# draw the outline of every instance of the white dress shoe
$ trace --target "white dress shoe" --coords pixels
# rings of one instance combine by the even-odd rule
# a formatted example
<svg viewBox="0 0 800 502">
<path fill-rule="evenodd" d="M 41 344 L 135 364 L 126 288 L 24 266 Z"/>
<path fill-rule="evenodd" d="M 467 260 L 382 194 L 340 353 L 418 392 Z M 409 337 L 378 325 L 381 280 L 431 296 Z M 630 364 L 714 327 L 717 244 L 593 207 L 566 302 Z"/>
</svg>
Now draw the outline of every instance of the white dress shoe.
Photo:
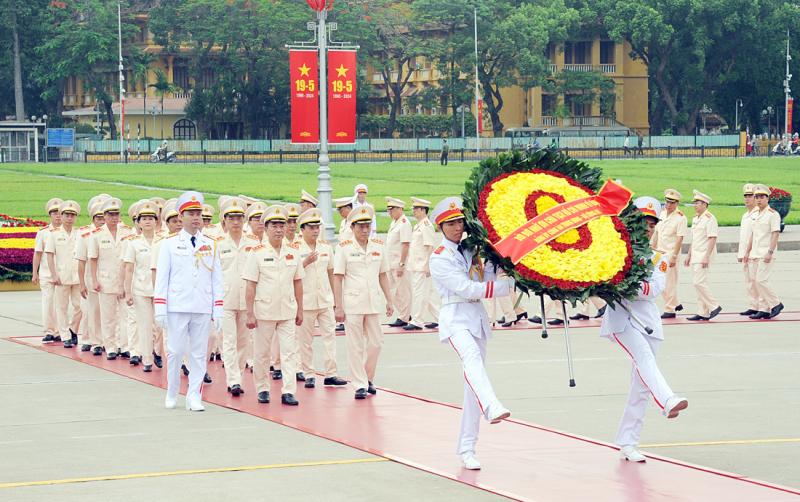
<svg viewBox="0 0 800 502">
<path fill-rule="evenodd" d="M 664 412 L 668 419 L 674 418 L 678 416 L 680 411 L 685 410 L 688 406 L 688 399 L 676 396 L 672 396 L 665 402 Z"/>
<path fill-rule="evenodd" d="M 177 396 L 171 399 L 168 395 L 165 400 L 165 405 L 167 409 L 173 409 L 176 407 L 177 403 Z"/>
<path fill-rule="evenodd" d="M 187 402 L 186 405 L 186 410 L 191 411 L 204 411 L 205 409 L 201 402 L 197 401 L 193 401 L 191 402 Z"/>
<path fill-rule="evenodd" d="M 633 445 L 628 445 L 620 448 L 620 458 L 623 459 L 634 462 L 646 462 L 646 457 L 640 453 L 637 447 Z"/>
<path fill-rule="evenodd" d="M 462 454 L 461 456 L 464 467 L 469 470 L 480 470 L 481 466 L 480 462 L 476 458 L 474 452 L 470 451 Z"/>
<path fill-rule="evenodd" d="M 500 421 L 509 417 L 510 415 L 510 411 L 504 408 L 499 402 L 495 402 L 490 405 L 487 411 L 487 418 L 490 423 L 493 424 L 499 423 Z"/>
</svg>

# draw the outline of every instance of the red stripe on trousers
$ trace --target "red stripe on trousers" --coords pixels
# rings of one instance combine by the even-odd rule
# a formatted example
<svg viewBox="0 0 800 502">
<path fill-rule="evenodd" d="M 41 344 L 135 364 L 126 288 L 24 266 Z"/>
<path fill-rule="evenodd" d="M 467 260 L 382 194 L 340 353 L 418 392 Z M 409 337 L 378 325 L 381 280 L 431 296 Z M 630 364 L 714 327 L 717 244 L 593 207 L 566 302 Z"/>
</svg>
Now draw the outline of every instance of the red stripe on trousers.
<svg viewBox="0 0 800 502">
<path fill-rule="evenodd" d="M 464 378 L 467 383 L 475 396 L 480 408 L 483 414 L 484 413 L 485 414 L 484 410 L 479 398 L 478 397 L 468 379 L 466 375 L 466 372 L 464 370 Z M 460 354 L 451 341 L 448 337 L 448 341 L 456 352 L 459 357 L 462 361 L 462 367 L 463 365 L 463 359 L 460 355 Z"/>
<path fill-rule="evenodd" d="M 640 372 L 639 374 L 638 366 L 635 359 L 630 352 L 619 340 L 616 335 L 612 333 L 615 339 L 623 349 L 627 352 L 634 362 L 637 367 L 636 370 L 639 377 L 642 382 L 646 387 L 653 397 L 657 405 L 658 405 L 663 411 L 664 407 L 657 399 L 650 388 L 647 385 L 642 378 Z"/>
</svg>

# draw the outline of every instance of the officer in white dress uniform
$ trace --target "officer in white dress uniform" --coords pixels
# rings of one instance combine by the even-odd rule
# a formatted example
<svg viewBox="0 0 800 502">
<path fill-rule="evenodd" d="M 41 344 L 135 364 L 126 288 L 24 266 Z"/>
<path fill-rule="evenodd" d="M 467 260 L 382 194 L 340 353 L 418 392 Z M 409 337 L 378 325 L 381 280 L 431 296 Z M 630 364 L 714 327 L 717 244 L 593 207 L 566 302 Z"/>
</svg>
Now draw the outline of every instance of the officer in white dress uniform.
<svg viewBox="0 0 800 502">
<path fill-rule="evenodd" d="M 665 288 L 668 266 L 667 253 L 654 251 L 651 258 L 654 268 L 649 278 L 641 284 L 636 301 L 624 300 L 627 307 L 644 323 L 654 331 L 650 335 L 618 304 L 615 309 L 607 309 L 603 318 L 600 335 L 620 345 L 632 359 L 631 388 L 624 413 L 614 443 L 620 446 L 620 458 L 644 463 L 647 459 L 637 450 L 638 442 L 646 413 L 648 401 L 651 394 L 663 415 L 669 418 L 676 418 L 680 411 L 688 408 L 688 401 L 684 398 L 676 396 L 667 383 L 656 364 L 656 357 L 663 334 L 661 319 L 655 300 Z M 658 220 L 656 209 L 660 207 L 660 202 L 652 197 L 641 197 L 633 201 L 637 208 L 645 214 L 648 225 L 648 237 L 652 237 Z"/>
<path fill-rule="evenodd" d="M 464 229 L 464 216 L 462 212 L 462 200 L 456 196 L 442 200 L 433 210 L 432 217 L 445 237 L 441 246 L 435 249 L 430 258 L 430 270 L 438 293 L 442 299 L 439 330 L 440 341 L 451 345 L 462 361 L 465 395 L 457 450 L 466 469 L 480 469 L 480 464 L 475 457 L 475 447 L 478 437 L 481 416 L 491 423 L 497 423 L 510 416 L 510 412 L 501 405 L 493 390 L 485 369 L 486 350 L 488 339 L 492 337 L 489 318 L 481 299 L 509 296 L 514 280 L 496 281 L 497 271 L 484 265 L 474 249 L 464 249 L 460 244 Z"/>
<path fill-rule="evenodd" d="M 354 192 L 354 197 L 352 203 L 354 209 L 360 206 L 366 205 L 372 207 L 374 212 L 374 206 L 366 201 L 366 197 L 368 192 L 368 187 L 364 184 L 360 184 L 355 187 Z M 377 238 L 377 226 L 376 222 L 377 216 L 371 221 L 371 229 L 370 238 Z"/>
<path fill-rule="evenodd" d="M 159 326 L 169 329 L 167 372 L 168 387 L 165 404 L 170 410 L 176 406 L 180 383 L 180 365 L 189 343 L 190 365 L 189 384 L 186 399 L 186 410 L 203 411 L 202 398 L 202 384 L 206 370 L 209 327 L 212 323 L 215 330 L 220 330 L 223 316 L 223 286 L 222 271 L 216 241 L 204 236 L 201 231 L 203 224 L 202 216 L 203 202 L 202 194 L 190 191 L 180 196 L 176 205 L 184 226 L 181 231 L 165 239 L 158 256 L 156 281 L 154 291 L 155 316 Z"/>
<path fill-rule="evenodd" d="M 345 198 L 334 199 L 332 202 L 342 218 L 339 231 L 338 238 L 339 242 L 353 239 L 353 231 L 348 222 L 347 219 L 350 212 L 353 208 L 353 202 L 351 197 L 343 197 Z"/>
</svg>

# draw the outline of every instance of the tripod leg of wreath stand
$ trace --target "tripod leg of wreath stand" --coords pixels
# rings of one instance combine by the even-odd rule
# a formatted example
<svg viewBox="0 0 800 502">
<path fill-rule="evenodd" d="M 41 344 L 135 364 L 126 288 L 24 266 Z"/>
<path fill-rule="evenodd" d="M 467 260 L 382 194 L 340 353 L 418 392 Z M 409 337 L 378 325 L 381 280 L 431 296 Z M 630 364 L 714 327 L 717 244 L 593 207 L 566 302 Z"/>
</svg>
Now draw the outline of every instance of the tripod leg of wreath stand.
<svg viewBox="0 0 800 502">
<path fill-rule="evenodd" d="M 570 388 L 576 386 L 573 372 L 573 366 L 571 350 L 569 332 L 568 320 L 565 303 L 562 299 L 562 309 L 564 320 L 565 334 L 567 353 L 569 371 L 569 375 L 570 379 L 569 384 Z"/>
<path fill-rule="evenodd" d="M 548 337 L 547 328 L 547 323 L 545 314 L 545 310 L 543 294 L 539 294 L 540 298 L 541 308 L 542 338 L 546 339 Z"/>
</svg>

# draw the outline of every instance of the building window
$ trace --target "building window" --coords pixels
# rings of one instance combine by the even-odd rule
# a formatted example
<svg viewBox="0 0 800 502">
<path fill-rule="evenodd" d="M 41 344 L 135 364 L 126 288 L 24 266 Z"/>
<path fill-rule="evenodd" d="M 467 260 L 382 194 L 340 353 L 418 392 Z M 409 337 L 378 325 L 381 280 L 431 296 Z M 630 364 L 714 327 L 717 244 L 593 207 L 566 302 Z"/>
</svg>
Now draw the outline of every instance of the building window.
<svg viewBox="0 0 800 502">
<path fill-rule="evenodd" d="M 611 41 L 600 41 L 600 64 L 614 64 L 615 43 Z"/>
<path fill-rule="evenodd" d="M 177 85 L 183 90 L 186 91 L 190 89 L 189 79 L 188 68 L 184 67 L 175 67 L 173 70 L 173 82 Z"/>
<path fill-rule="evenodd" d="M 175 123 L 173 127 L 173 138 L 177 140 L 192 140 L 196 139 L 196 129 L 195 124 L 191 121 L 187 119 L 181 119 Z"/>
<path fill-rule="evenodd" d="M 201 76 L 203 88 L 208 88 L 213 86 L 215 77 L 213 69 L 209 68 L 203 68 Z"/>
<path fill-rule="evenodd" d="M 564 63 L 567 64 L 572 64 L 573 62 L 573 45 L 571 42 L 567 42 L 564 46 Z"/>
<path fill-rule="evenodd" d="M 586 64 L 586 60 L 587 46 L 592 47 L 586 42 L 578 42 L 574 44 L 574 55 L 573 59 L 575 64 Z"/>
</svg>

